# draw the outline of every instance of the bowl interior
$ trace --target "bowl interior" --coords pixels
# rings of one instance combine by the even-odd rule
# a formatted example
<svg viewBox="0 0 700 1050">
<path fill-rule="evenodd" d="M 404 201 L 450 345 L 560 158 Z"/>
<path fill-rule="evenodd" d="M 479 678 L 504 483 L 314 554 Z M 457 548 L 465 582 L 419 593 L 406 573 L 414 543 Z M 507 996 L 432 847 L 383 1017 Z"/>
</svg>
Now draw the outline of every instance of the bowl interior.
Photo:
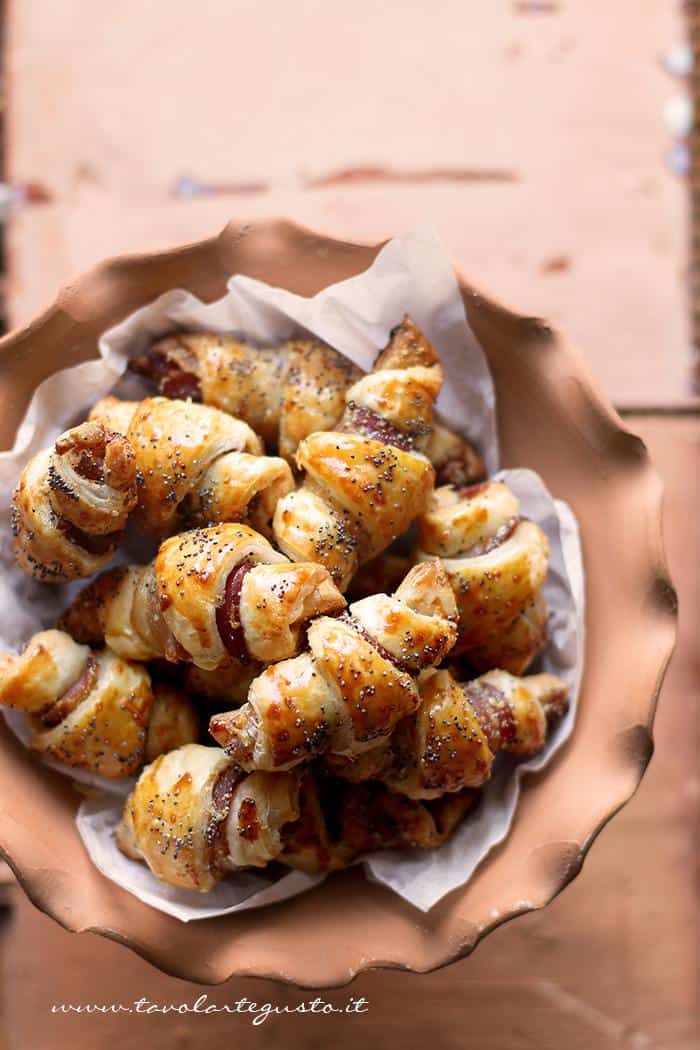
<svg viewBox="0 0 700 1050">
<path fill-rule="evenodd" d="M 460 281 L 469 320 L 487 356 L 495 380 L 503 467 L 529 466 L 539 472 L 552 492 L 572 504 L 580 523 L 587 576 L 587 633 L 584 678 L 575 733 L 544 773 L 526 777 L 513 830 L 465 885 L 424 915 L 355 870 L 336 875 L 311 893 L 266 909 L 185 925 L 148 907 L 103 877 L 87 858 L 73 822 L 78 797 L 63 778 L 37 765 L 0 722 L 2 808 L 0 846 L 33 901 L 70 930 L 94 930 L 125 943 L 168 973 L 208 984 L 239 974 L 268 976 L 306 986 L 334 986 L 375 965 L 427 971 L 471 950 L 483 935 L 510 917 L 545 904 L 577 873 L 595 834 L 635 790 L 650 755 L 654 705 L 675 635 L 675 598 L 664 564 L 660 530 L 660 484 L 641 441 L 627 431 L 592 383 L 582 358 L 541 321 L 515 315 Z M 232 222 L 219 237 L 170 252 L 111 260 L 68 285 L 45 315 L 0 342 L 1 446 L 9 447 L 35 386 L 55 370 L 94 357 L 99 334 L 166 290 L 181 286 L 208 301 L 222 295 L 229 275 L 241 272 L 305 295 L 366 269 L 380 248 L 342 243 L 279 220 L 244 226 Z"/>
</svg>

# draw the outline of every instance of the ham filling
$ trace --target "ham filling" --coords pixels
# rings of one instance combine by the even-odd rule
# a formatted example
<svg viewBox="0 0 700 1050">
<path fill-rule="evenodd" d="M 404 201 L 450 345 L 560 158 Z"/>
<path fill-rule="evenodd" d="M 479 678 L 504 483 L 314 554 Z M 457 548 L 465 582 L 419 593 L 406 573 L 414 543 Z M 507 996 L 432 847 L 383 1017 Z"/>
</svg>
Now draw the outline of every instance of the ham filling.
<svg viewBox="0 0 700 1050">
<path fill-rule="evenodd" d="M 222 604 L 216 609 L 216 623 L 221 640 L 229 655 L 243 663 L 249 663 L 251 660 L 240 615 L 240 606 L 242 586 L 246 575 L 255 564 L 251 558 L 246 558 L 232 570 L 227 579 Z"/>
</svg>

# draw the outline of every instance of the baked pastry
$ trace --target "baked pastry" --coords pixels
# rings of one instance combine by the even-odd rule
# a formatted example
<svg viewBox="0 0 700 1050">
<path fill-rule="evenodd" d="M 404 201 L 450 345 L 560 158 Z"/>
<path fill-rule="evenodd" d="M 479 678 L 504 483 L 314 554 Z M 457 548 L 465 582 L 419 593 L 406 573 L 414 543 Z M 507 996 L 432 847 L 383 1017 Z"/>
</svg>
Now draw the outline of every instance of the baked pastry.
<svg viewBox="0 0 700 1050">
<path fill-rule="evenodd" d="M 160 340 L 130 362 L 130 369 L 154 380 L 161 394 L 173 398 L 189 398 L 228 412 L 250 424 L 264 438 L 267 448 L 277 448 L 280 455 L 291 462 L 300 442 L 312 433 L 334 429 L 343 415 L 348 390 L 364 374 L 352 362 L 337 351 L 314 339 L 293 339 L 276 348 L 255 348 L 231 337 L 212 333 L 193 333 L 181 332 Z M 436 423 L 424 449 L 436 469 L 439 484 L 465 485 L 481 479 L 485 473 L 483 462 L 467 440 Z M 397 328 L 410 339 L 417 328 L 409 316 Z"/>
<path fill-rule="evenodd" d="M 237 659 L 231 658 L 231 662 L 222 667 L 211 670 L 205 670 L 192 664 L 177 667 L 177 671 L 187 692 L 212 704 L 228 708 L 245 702 L 251 682 L 260 673 L 261 665 L 250 661 L 243 662 Z"/>
<path fill-rule="evenodd" d="M 281 853 L 283 828 L 298 817 L 298 775 L 294 773 L 262 773 L 242 774 L 220 748 L 191 744 L 162 756 L 145 768 L 125 805 L 123 818 L 117 832 L 117 845 L 130 858 L 144 861 L 157 878 L 171 886 L 204 892 L 211 890 L 229 871 L 249 867 L 263 867 Z"/>
<path fill-rule="evenodd" d="M 326 751 L 354 755 L 376 746 L 392 732 L 398 722 L 416 709 L 420 700 L 415 676 L 425 667 L 438 665 L 450 650 L 456 636 L 454 597 L 440 562 L 436 560 L 414 567 L 393 595 L 373 595 L 352 604 L 347 614 L 339 618 L 320 616 L 308 626 L 308 652 L 269 667 L 251 683 L 247 702 L 239 710 L 212 716 L 209 731 L 243 769 L 285 770 Z"/>
<path fill-rule="evenodd" d="M 438 423 L 434 422 L 423 449 L 436 471 L 436 485 L 453 485 L 459 488 L 466 487 L 483 480 L 486 476 L 486 468 L 482 459 L 472 444 L 459 434 Z"/>
<path fill-rule="evenodd" d="M 288 867 L 312 873 L 342 869 L 355 862 L 358 857 L 376 850 L 409 847 L 425 849 L 434 848 L 444 843 L 478 801 L 478 791 L 466 790 L 431 801 L 418 801 L 390 791 L 378 782 L 356 784 L 319 777 L 312 766 L 302 773 L 300 792 L 300 817 L 283 830 L 284 847 L 278 859 Z"/>
<path fill-rule="evenodd" d="M 379 593 L 391 593 L 397 588 L 414 563 L 413 559 L 406 555 L 385 552 L 362 565 L 351 581 L 346 594 L 347 600 L 355 600 Z"/>
<path fill-rule="evenodd" d="M 416 711 L 398 724 L 393 734 L 383 745 L 355 758 L 330 755 L 327 760 L 329 771 L 352 781 L 380 780 L 392 790 L 415 799 L 438 798 L 446 793 L 481 787 L 490 777 L 495 756 L 501 750 L 521 756 L 536 754 L 543 747 L 548 732 L 568 710 L 568 691 L 565 683 L 554 675 L 540 674 L 519 678 L 500 670 L 493 670 L 470 682 L 459 684 L 447 670 L 428 670 L 420 678 L 421 703 Z"/>
<path fill-rule="evenodd" d="M 498 668 L 522 675 L 545 643 L 547 636 L 547 607 L 541 591 L 547 574 L 549 551 L 547 537 L 538 525 L 519 516 L 519 500 L 503 482 L 490 481 L 461 491 L 448 485 L 435 490 L 424 513 L 418 517 L 418 558 L 441 557 L 454 592 L 459 612 L 459 634 L 453 655 L 463 654 L 476 671 Z"/>
<path fill-rule="evenodd" d="M 157 397 L 138 402 L 119 401 L 111 396 L 98 401 L 89 417 L 124 434 L 133 449 L 139 478 L 138 513 L 145 530 L 158 537 L 166 536 L 188 525 L 201 525 L 246 520 L 258 530 L 269 534 L 274 508 L 278 499 L 294 487 L 293 478 L 288 464 L 281 458 L 264 456 L 262 441 L 247 424 L 213 408 L 184 401 Z"/>
<path fill-rule="evenodd" d="M 314 560 L 326 566 L 340 589 L 345 590 L 359 566 L 384 551 L 396 537 L 405 532 L 417 515 L 425 509 L 434 483 L 434 469 L 421 450 L 431 430 L 433 405 L 443 379 L 437 353 L 410 321 L 394 330 L 390 344 L 377 360 L 373 371 L 348 388 L 345 412 L 337 430 L 312 434 L 299 444 L 295 460 L 306 476 L 299 487 L 278 501 L 273 520 L 273 531 L 277 545 L 294 560 Z"/>
<path fill-rule="evenodd" d="M 346 604 L 324 568 L 314 563 L 291 563 L 254 530 L 243 524 L 225 524 L 183 533 L 162 542 L 154 563 L 141 567 L 117 567 L 94 580 L 80 593 L 60 623 L 76 640 L 93 644 L 103 641 L 117 654 L 136 660 L 188 661 L 206 671 L 249 662 L 263 663 L 288 658 L 300 650 L 307 622 L 314 616 L 341 611 Z"/>
<path fill-rule="evenodd" d="M 344 412 L 346 389 L 363 374 L 349 359 L 316 339 L 293 339 L 278 347 L 258 349 L 230 337 L 211 333 L 177 333 L 158 341 L 144 354 L 131 360 L 130 369 L 155 380 L 161 393 L 168 397 L 189 398 L 220 409 L 246 421 L 265 440 L 267 447 L 278 447 L 281 456 L 291 460 L 300 440 L 316 431 L 332 429 Z"/>
<path fill-rule="evenodd" d="M 136 463 L 131 447 L 124 437 L 95 422 L 86 422 L 67 431 L 58 438 L 53 446 L 38 453 L 25 466 L 13 497 L 12 523 L 16 561 L 23 570 L 38 579 L 50 583 L 64 582 L 88 576 L 102 568 L 111 558 L 120 542 L 128 516 L 136 504 Z"/>
<path fill-rule="evenodd" d="M 141 666 L 122 659 L 107 649 L 96 651 L 77 643 L 62 631 L 50 630 L 35 634 L 21 654 L 0 653 L 0 705 L 27 713 L 32 748 L 58 762 L 110 778 L 126 777 L 139 769 L 144 761 L 166 749 L 197 738 L 199 732 L 199 722 L 187 697 L 175 690 L 156 687 L 155 698 L 148 672 Z"/>
<path fill-rule="evenodd" d="M 197 705 L 187 691 L 179 688 L 171 683 L 152 679 L 153 700 L 147 729 L 144 762 L 148 764 L 160 756 L 187 744 L 199 742 L 202 735 L 202 722 Z"/>
<path fill-rule="evenodd" d="M 131 859 L 145 862 L 159 880 L 173 887 L 208 892 L 231 872 L 245 868 L 262 868 L 275 860 L 293 869 L 316 873 L 347 867 L 363 854 L 377 849 L 405 847 L 432 848 L 445 842 L 477 801 L 478 792 L 464 791 L 433 802 L 418 802 L 390 792 L 380 784 L 350 784 L 318 778 L 313 768 L 275 773 L 264 772 L 242 773 L 220 748 L 191 744 L 165 754 L 145 768 L 126 803 L 116 837 L 118 848 Z"/>
</svg>

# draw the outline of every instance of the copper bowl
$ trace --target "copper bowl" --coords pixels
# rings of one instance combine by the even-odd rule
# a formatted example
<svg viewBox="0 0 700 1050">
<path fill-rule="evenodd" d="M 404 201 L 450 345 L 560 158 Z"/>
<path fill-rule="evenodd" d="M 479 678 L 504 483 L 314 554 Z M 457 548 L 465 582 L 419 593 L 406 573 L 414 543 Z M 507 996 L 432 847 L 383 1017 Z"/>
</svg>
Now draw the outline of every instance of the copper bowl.
<svg viewBox="0 0 700 1050">
<path fill-rule="evenodd" d="M 489 360 L 496 386 L 503 466 L 536 468 L 552 491 L 572 504 L 580 521 L 587 574 L 587 634 L 584 682 L 575 732 L 544 773 L 527 777 L 509 838 L 487 858 L 470 881 L 424 915 L 355 870 L 334 876 L 312 892 L 270 908 L 185 925 L 148 907 L 102 876 L 89 861 L 73 823 L 78 797 L 64 778 L 38 765 L 1 722 L 0 848 L 32 902 L 70 931 L 94 931 L 126 945 L 169 974 L 201 983 L 218 983 L 234 975 L 264 976 L 312 987 L 338 986 L 372 966 L 426 972 L 469 953 L 483 937 L 503 922 L 549 903 L 578 873 L 588 849 L 603 826 L 634 793 L 651 755 L 654 707 L 675 637 L 676 598 L 665 567 L 660 521 L 661 484 L 641 440 L 629 432 L 592 381 L 582 357 L 540 320 L 514 314 L 461 281 L 468 318 Z M 230 224 L 218 237 L 171 251 L 109 260 L 65 287 L 45 314 L 0 342 L 1 443 L 9 447 L 35 386 L 53 371 L 94 357 L 99 334 L 166 290 L 182 286 L 208 301 L 223 295 L 228 276 L 241 272 L 306 295 L 368 268 L 380 248 L 339 242 L 281 220 Z"/>
</svg>

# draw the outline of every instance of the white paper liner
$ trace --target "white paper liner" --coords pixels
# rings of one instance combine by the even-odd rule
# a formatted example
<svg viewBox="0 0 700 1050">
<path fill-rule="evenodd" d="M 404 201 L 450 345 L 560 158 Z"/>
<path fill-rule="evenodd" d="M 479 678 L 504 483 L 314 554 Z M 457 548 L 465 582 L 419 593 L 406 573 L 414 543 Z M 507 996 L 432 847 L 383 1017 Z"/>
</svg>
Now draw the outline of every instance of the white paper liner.
<svg viewBox="0 0 700 1050">
<path fill-rule="evenodd" d="M 550 613 L 548 645 L 541 659 L 541 669 L 557 675 L 565 681 L 570 690 L 571 706 L 566 716 L 551 734 L 543 750 L 529 761 L 519 762 L 505 754 L 499 755 L 494 774 L 482 790 L 482 796 L 475 813 L 467 818 L 448 841 L 436 850 L 383 851 L 366 858 L 366 869 L 372 878 L 390 888 L 423 911 L 427 911 L 449 892 L 466 883 L 491 849 L 505 838 L 515 815 L 522 777 L 527 772 L 541 769 L 569 736 L 573 728 L 583 662 L 584 628 L 584 592 L 580 538 L 576 519 L 567 503 L 553 500 L 540 477 L 529 469 L 499 471 L 496 478 L 505 482 L 519 498 L 521 514 L 535 521 L 547 535 L 550 545 L 549 573 L 543 589 Z"/>
<path fill-rule="evenodd" d="M 165 885 L 156 878 L 145 865 L 132 861 L 121 853 L 116 844 L 114 833 L 122 815 L 123 803 L 112 796 L 105 795 L 81 802 L 76 820 L 79 833 L 94 864 L 108 878 L 139 898 L 143 902 L 184 922 L 200 919 L 205 919 L 275 903 L 307 891 L 324 880 L 324 875 L 313 876 L 300 872 L 288 872 L 280 877 L 271 877 L 265 872 L 243 871 L 223 881 L 207 893 L 179 889 Z"/>
<path fill-rule="evenodd" d="M 142 351 L 154 338 L 180 328 L 231 333 L 255 342 L 272 344 L 305 331 L 326 341 L 368 371 L 392 328 L 408 311 L 440 352 L 446 380 L 437 405 L 442 419 L 477 444 L 491 474 L 499 466 L 494 391 L 485 357 L 468 326 L 455 274 L 434 231 L 422 228 L 387 243 L 368 270 L 309 299 L 240 275 L 229 279 L 227 295 L 208 305 L 182 289 L 167 292 L 103 335 L 99 343 L 100 358 L 50 376 L 36 390 L 11 451 L 0 453 L 0 646 L 16 649 L 36 631 L 53 624 L 80 583 L 53 588 L 32 580 L 18 569 L 12 559 L 8 509 L 12 491 L 27 460 L 86 414 L 97 399 L 108 392 L 139 397 L 145 390 L 134 377 L 121 378 L 129 357 Z M 421 910 L 427 910 L 447 893 L 466 882 L 490 849 L 506 835 L 515 811 L 523 771 L 540 768 L 569 735 L 574 723 L 583 652 L 583 569 L 577 525 L 568 506 L 552 500 L 540 479 L 532 471 L 520 470 L 500 474 L 520 497 L 522 513 L 541 524 L 551 545 L 550 573 L 544 590 L 550 610 L 550 640 L 541 667 L 564 678 L 571 690 L 571 709 L 539 756 L 524 764 L 500 762 L 477 811 L 444 847 L 431 851 L 383 851 L 364 861 L 369 874 Z M 134 781 L 111 781 L 50 763 L 66 775 L 103 790 L 103 794 L 82 803 L 77 818 L 78 830 L 95 865 L 107 876 L 149 904 L 186 922 L 278 901 L 305 891 L 322 879 L 291 872 L 272 882 L 266 874 L 237 873 L 207 895 L 173 889 L 158 882 L 146 868 L 121 856 L 112 838 L 124 797 Z M 11 728 L 27 743 L 26 727 L 21 713 L 3 711 Z M 128 546 L 121 559 L 134 557 Z"/>
</svg>

